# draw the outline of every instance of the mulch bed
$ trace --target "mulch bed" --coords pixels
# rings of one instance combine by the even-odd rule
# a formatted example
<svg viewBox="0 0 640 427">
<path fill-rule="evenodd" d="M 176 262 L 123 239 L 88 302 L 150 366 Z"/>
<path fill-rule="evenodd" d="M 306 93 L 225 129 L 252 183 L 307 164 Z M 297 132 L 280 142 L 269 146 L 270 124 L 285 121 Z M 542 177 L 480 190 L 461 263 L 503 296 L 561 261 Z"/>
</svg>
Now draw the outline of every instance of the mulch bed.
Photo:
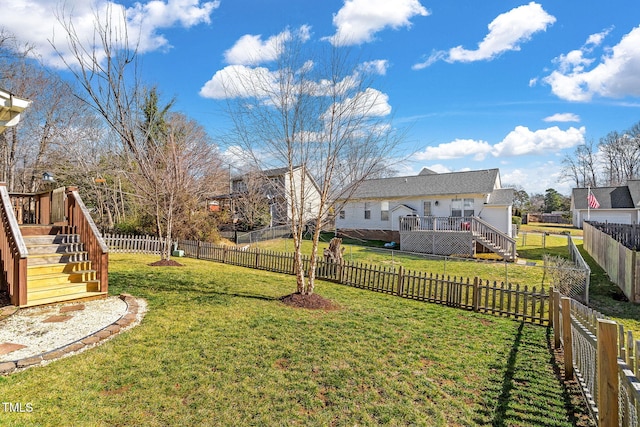
<svg viewBox="0 0 640 427">
<path fill-rule="evenodd" d="M 305 295 L 298 293 L 294 293 L 280 298 L 280 301 L 289 306 L 299 308 L 318 310 L 336 310 L 340 308 L 337 304 L 317 294 Z"/>
<path fill-rule="evenodd" d="M 170 260 L 164 260 L 164 259 L 152 263 L 147 265 L 152 266 L 171 266 L 180 267 L 184 265 L 177 262 L 178 261 Z"/>
</svg>

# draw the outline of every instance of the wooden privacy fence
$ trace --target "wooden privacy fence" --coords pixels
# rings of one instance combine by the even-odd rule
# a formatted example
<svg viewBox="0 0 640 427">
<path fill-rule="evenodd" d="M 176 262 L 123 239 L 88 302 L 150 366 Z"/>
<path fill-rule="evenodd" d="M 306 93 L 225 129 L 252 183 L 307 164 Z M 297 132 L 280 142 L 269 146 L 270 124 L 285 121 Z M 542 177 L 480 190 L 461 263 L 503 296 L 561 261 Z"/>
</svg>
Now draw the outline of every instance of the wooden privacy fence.
<svg viewBox="0 0 640 427">
<path fill-rule="evenodd" d="M 585 222 L 583 225 L 584 235 L 584 248 L 606 272 L 612 282 L 616 283 L 630 301 L 640 303 L 640 256 L 638 256 L 638 251 L 630 249 L 609 234 L 597 227 L 592 223 Z M 606 224 L 611 229 L 617 224 Z"/>
<path fill-rule="evenodd" d="M 552 312 L 551 321 L 554 333 L 554 345 L 556 349 L 563 348 L 564 357 L 565 379 L 571 379 L 576 376 L 593 417 L 600 427 L 627 426 L 635 427 L 639 425 L 640 401 L 640 383 L 637 378 L 640 373 L 640 341 L 636 341 L 630 331 L 625 332 L 623 326 L 605 318 L 605 316 L 568 297 L 564 297 L 554 289 L 551 300 Z"/>
<path fill-rule="evenodd" d="M 512 318 L 541 325 L 547 325 L 549 321 L 549 294 L 532 287 L 508 284 L 476 278 L 466 279 L 409 270 L 399 267 L 384 267 L 353 262 L 331 263 L 319 258 L 316 265 L 316 278 L 355 287 L 422 301 L 426 301 L 474 311 Z M 256 249 L 217 245 L 209 243 L 193 241 L 179 241 L 179 248 L 189 257 L 285 274 L 295 274 L 295 263 L 293 254 Z M 310 257 L 303 256 L 304 271 L 309 271 Z"/>
<path fill-rule="evenodd" d="M 119 253 L 128 253 L 161 254 L 165 245 L 165 241 L 157 237 L 150 236 L 122 235 L 104 234 L 103 238 L 108 247 L 110 252 Z"/>
</svg>

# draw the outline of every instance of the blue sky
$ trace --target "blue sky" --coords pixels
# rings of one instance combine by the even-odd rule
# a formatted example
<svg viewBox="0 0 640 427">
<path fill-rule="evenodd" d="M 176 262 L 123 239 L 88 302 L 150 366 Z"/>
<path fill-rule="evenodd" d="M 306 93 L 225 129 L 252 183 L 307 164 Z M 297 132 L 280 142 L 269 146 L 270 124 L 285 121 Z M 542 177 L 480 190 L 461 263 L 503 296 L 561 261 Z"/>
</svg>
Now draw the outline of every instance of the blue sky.
<svg viewBox="0 0 640 427">
<path fill-rule="evenodd" d="M 146 83 L 156 84 L 164 96 L 177 98 L 176 108 L 202 123 L 215 138 L 229 125 L 223 113 L 224 101 L 215 90 L 216 78 L 234 65 L 250 71 L 273 65 L 269 42 L 286 34 L 305 34 L 306 43 L 337 44 L 335 34 L 349 35 L 350 44 L 342 48 L 355 49 L 366 59 L 380 61 L 381 71 L 373 87 L 386 95 L 395 126 L 408 129 L 403 154 L 415 153 L 397 169 L 401 175 L 415 174 L 424 166 L 440 172 L 499 167 L 503 183 L 522 186 L 528 193 L 542 193 L 549 187 L 569 195 L 571 183 L 559 181 L 562 158 L 580 144 L 603 137 L 610 131 L 623 131 L 640 120 L 640 3 L 636 0 L 491 1 L 463 0 L 229 0 L 209 1 L 187 0 L 156 0 L 146 2 L 118 1 L 111 4 L 113 9 L 126 8 L 131 27 L 140 24 L 142 73 Z M 49 0 L 13 0 L 2 7 L 0 26 L 35 46 L 45 62 L 56 70 L 61 64 L 49 45 L 56 23 L 54 10 L 63 3 Z M 92 8 L 87 0 L 66 0 L 66 9 L 72 10 L 80 31 L 91 30 Z M 101 11 L 107 2 L 95 0 L 93 7 Z"/>
</svg>

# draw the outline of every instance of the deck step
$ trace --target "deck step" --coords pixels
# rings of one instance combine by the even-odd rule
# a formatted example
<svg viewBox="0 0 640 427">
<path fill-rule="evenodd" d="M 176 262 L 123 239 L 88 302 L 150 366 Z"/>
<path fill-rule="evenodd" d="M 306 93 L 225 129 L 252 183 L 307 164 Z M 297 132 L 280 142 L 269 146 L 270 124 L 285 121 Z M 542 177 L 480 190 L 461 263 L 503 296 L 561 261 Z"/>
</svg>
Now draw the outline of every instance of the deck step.
<svg viewBox="0 0 640 427">
<path fill-rule="evenodd" d="M 86 282 L 72 283 L 50 284 L 35 288 L 29 289 L 27 291 L 27 300 L 34 300 L 82 293 L 91 292 L 97 292 L 99 289 L 99 281 L 88 281 Z"/>
<path fill-rule="evenodd" d="M 76 243 L 80 243 L 79 235 L 73 234 L 59 234 L 55 235 L 36 235 L 22 236 L 26 246 L 35 245 L 58 244 Z"/>
<path fill-rule="evenodd" d="M 28 307 L 40 305 L 53 304 L 62 302 L 79 301 L 84 301 L 102 298 L 106 298 L 108 293 L 106 292 L 80 292 L 80 293 L 54 297 L 33 299 L 29 298 L 26 305 L 21 307 Z"/>
<path fill-rule="evenodd" d="M 27 250 L 29 255 L 44 254 L 58 254 L 79 252 L 84 250 L 83 244 L 79 243 L 61 243 L 59 244 L 49 244 L 27 245 Z"/>
<path fill-rule="evenodd" d="M 31 266 L 47 264 L 62 263 L 77 262 L 88 261 L 88 253 L 83 251 L 81 252 L 60 253 L 50 254 L 29 254 L 27 258 L 27 262 L 28 266 Z"/>
<path fill-rule="evenodd" d="M 34 290 L 50 286 L 61 284 L 73 284 L 87 282 L 96 280 L 96 270 L 86 270 L 84 271 L 78 271 L 71 273 L 56 273 L 32 275 L 28 275 L 27 284 L 27 289 Z"/>
<path fill-rule="evenodd" d="M 60 233 L 62 229 L 62 226 L 48 225 L 21 225 L 20 230 L 23 237 L 41 235 L 56 235 Z"/>
<path fill-rule="evenodd" d="M 28 277 L 32 275 L 36 275 L 60 273 L 65 273 L 69 274 L 78 271 L 91 270 L 91 261 L 75 261 L 77 262 L 61 263 L 57 263 L 33 265 L 27 265 L 27 271 Z"/>
</svg>

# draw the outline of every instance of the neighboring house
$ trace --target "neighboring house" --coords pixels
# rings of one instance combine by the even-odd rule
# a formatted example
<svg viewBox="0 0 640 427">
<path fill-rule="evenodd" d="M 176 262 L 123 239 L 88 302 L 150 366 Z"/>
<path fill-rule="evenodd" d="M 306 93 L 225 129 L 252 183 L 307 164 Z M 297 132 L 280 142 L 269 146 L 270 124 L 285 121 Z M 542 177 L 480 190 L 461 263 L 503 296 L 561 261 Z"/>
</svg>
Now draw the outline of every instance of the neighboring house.
<svg viewBox="0 0 640 427">
<path fill-rule="evenodd" d="M 575 188 L 572 190 L 571 203 L 571 209 L 573 220 L 574 227 L 582 228 L 583 222 L 586 220 L 601 222 L 628 224 L 640 223 L 640 180 L 628 180 L 627 185 L 614 187 L 582 188 Z M 589 207 L 588 200 L 589 190 L 597 202 L 598 207 Z"/>
<path fill-rule="evenodd" d="M 216 196 L 209 204 L 211 210 L 219 210 L 231 207 L 235 215 L 242 216 L 240 210 L 249 208 L 259 204 L 264 204 L 269 206 L 272 225 L 285 224 L 291 222 L 292 203 L 296 203 L 299 208 L 304 207 L 304 220 L 308 221 L 317 217 L 320 207 L 320 190 L 315 181 L 303 166 L 297 166 L 290 171 L 288 167 L 261 171 L 256 173 L 248 173 L 231 179 L 231 194 Z M 293 185 L 295 197 L 292 199 L 291 185 Z M 304 185 L 304 194 L 300 191 Z"/>
<path fill-rule="evenodd" d="M 416 176 L 384 178 L 363 181 L 347 200 L 338 201 L 337 206 L 344 203 L 336 216 L 336 229 L 340 235 L 399 242 L 407 248 L 411 239 L 418 237 L 404 236 L 403 232 L 419 230 L 423 240 L 428 232 L 447 233 L 450 238 L 455 230 L 459 234 L 457 238 L 465 249 L 439 247 L 436 252 L 426 249 L 421 251 L 433 253 L 474 253 L 473 244 L 479 240 L 476 223 L 482 223 L 482 229 L 492 228 L 491 234 L 500 234 L 510 242 L 509 258 L 515 257 L 515 247 L 512 238 L 512 207 L 515 189 L 502 188 L 498 169 L 445 173 L 437 173 L 425 168 Z M 401 220 L 409 221 L 414 218 L 412 227 L 401 226 Z M 422 244 L 412 244 L 412 249 Z"/>
<path fill-rule="evenodd" d="M 15 96 L 9 92 L 0 88 L 0 133 L 4 132 L 5 128 L 15 126 L 19 121 L 21 112 L 30 105 L 31 101 L 21 98 Z"/>
</svg>

